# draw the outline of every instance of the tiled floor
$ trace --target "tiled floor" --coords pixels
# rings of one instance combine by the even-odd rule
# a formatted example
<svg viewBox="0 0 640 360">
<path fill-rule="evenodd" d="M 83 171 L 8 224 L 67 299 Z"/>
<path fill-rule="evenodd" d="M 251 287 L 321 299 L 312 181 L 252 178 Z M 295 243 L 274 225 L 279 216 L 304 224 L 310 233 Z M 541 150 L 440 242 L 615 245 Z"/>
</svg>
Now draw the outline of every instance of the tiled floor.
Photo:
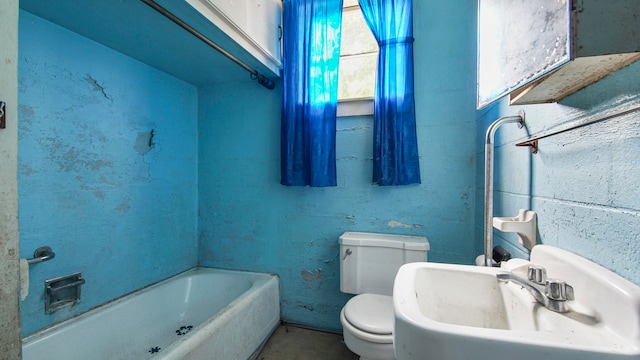
<svg viewBox="0 0 640 360">
<path fill-rule="evenodd" d="M 281 325 L 274 333 L 265 346 L 263 350 L 257 358 L 257 360 L 356 360 L 360 357 L 350 352 L 344 343 L 341 335 L 316 331 L 285 325 Z"/>
</svg>

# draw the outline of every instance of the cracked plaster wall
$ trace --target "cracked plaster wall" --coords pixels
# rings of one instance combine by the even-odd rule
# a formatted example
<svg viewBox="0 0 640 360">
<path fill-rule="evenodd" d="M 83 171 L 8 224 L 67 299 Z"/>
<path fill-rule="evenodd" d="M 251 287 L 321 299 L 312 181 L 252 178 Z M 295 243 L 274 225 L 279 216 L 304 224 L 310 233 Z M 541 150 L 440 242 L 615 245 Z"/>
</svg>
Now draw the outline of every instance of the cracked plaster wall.
<svg viewBox="0 0 640 360">
<path fill-rule="evenodd" d="M 31 266 L 31 282 L 27 299 L 22 304 L 22 333 L 27 334 L 127 293 L 195 266 L 197 258 L 197 208 L 197 89 L 168 75 L 21 10 L 19 34 L 19 194 L 21 238 L 20 249 L 23 257 L 30 255 L 38 246 L 49 245 L 57 255 L 51 261 Z M 62 309 L 48 316 L 44 312 L 44 280 L 81 271 L 87 283 L 82 287 L 82 302 L 73 308 Z"/>
</svg>

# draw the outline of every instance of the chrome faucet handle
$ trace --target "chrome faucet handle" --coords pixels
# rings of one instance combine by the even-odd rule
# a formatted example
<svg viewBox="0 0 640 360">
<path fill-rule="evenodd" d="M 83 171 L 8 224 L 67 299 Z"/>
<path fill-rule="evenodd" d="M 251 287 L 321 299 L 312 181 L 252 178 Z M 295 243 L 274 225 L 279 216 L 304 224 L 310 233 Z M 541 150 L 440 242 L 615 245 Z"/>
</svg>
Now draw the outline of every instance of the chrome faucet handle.
<svg viewBox="0 0 640 360">
<path fill-rule="evenodd" d="M 541 285 L 545 284 L 547 277 L 546 269 L 544 267 L 537 265 L 530 265 L 528 269 L 528 280 L 533 282 L 533 283 Z"/>
<path fill-rule="evenodd" d="M 564 281 L 556 279 L 547 279 L 545 286 L 545 294 L 549 299 L 561 301 L 568 300 L 575 300 L 574 294 L 573 287 L 569 285 Z"/>
</svg>

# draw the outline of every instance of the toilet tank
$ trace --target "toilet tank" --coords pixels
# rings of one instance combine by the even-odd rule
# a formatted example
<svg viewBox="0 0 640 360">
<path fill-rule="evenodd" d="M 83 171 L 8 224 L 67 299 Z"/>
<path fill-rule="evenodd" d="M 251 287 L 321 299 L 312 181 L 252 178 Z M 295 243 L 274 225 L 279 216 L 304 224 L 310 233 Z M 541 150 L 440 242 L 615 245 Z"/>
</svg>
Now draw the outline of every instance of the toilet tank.
<svg viewBox="0 0 640 360">
<path fill-rule="evenodd" d="M 340 292 L 355 294 L 369 293 L 392 296 L 393 283 L 398 269 L 406 263 L 427 261 L 427 253 L 429 249 L 429 244 L 426 237 L 389 234 L 354 232 L 345 232 L 339 237 L 340 251 Z"/>
</svg>

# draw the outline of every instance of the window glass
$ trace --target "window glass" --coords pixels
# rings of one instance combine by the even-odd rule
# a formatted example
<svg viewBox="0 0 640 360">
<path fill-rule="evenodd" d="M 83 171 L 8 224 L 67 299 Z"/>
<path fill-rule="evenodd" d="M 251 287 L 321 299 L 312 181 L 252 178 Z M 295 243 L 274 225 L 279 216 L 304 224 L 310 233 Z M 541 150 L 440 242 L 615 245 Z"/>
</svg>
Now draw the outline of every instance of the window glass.
<svg viewBox="0 0 640 360">
<path fill-rule="evenodd" d="M 338 100 L 348 100 L 368 98 L 373 98 L 374 94 L 378 48 L 377 43 L 366 23 L 358 5 L 356 0 L 345 0 L 342 19 L 341 55 L 339 69 Z"/>
</svg>

